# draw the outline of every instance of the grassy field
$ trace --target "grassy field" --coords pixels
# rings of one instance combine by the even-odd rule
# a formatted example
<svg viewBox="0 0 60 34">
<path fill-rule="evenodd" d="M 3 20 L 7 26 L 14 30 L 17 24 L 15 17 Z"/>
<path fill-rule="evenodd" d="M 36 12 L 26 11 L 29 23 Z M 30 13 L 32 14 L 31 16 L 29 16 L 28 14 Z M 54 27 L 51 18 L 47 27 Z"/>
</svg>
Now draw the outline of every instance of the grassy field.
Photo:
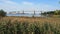
<svg viewBox="0 0 60 34">
<path fill-rule="evenodd" d="M 0 34 L 60 34 L 60 18 L 47 17 L 4 17 L 0 19 Z"/>
<path fill-rule="evenodd" d="M 3 20 L 1 21 L 6 21 L 11 20 L 13 22 L 17 21 L 22 22 L 51 22 L 55 23 L 55 22 L 59 23 L 60 22 L 60 18 L 48 17 L 3 17 L 5 18 L 1 18 L 0 21 Z"/>
</svg>

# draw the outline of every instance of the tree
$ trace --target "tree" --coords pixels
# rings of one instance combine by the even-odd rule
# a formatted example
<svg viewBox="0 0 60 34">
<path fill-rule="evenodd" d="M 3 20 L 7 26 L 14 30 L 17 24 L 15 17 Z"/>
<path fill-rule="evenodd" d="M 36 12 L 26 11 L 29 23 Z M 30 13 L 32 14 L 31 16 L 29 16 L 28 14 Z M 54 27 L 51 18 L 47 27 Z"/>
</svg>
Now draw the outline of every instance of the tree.
<svg viewBox="0 0 60 34">
<path fill-rule="evenodd" d="M 0 17 L 5 17 L 6 16 L 6 12 L 5 11 L 1 9 L 0 12 Z"/>
<path fill-rule="evenodd" d="M 56 10 L 55 13 L 55 15 L 60 15 L 60 10 Z"/>
</svg>

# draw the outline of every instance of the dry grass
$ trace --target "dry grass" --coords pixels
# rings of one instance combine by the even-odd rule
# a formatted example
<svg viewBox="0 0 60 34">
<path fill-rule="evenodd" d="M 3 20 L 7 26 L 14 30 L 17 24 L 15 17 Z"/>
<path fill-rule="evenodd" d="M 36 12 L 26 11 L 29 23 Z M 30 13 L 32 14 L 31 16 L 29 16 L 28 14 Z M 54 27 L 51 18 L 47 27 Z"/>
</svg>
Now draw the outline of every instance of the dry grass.
<svg viewBox="0 0 60 34">
<path fill-rule="evenodd" d="M 0 19 L 0 34 L 4 33 L 3 34 L 22 34 L 23 33 L 23 34 L 27 34 L 28 33 L 28 34 L 60 34 L 60 18 L 53 18 L 53 17 L 5 17 Z M 10 22 L 9 20 L 11 20 Z M 14 31 L 12 32 L 12 31 Z M 21 32 L 23 32 L 21 33 Z M 8 22 L 7 22 L 8 21 Z"/>
<path fill-rule="evenodd" d="M 39 22 L 44 23 L 42 22 L 47 22 L 52 23 L 50 22 L 54 23 L 56 22 L 59 23 L 60 22 L 60 18 L 56 18 L 50 17 L 52 18 L 47 17 L 49 18 L 45 17 L 47 18 L 41 17 L 33 17 L 35 18 L 31 17 L 5 17 L 0 20 L 0 21 L 3 20 L 1 21 L 6 21 L 11 20 L 13 22 L 17 21 L 22 22 Z"/>
</svg>

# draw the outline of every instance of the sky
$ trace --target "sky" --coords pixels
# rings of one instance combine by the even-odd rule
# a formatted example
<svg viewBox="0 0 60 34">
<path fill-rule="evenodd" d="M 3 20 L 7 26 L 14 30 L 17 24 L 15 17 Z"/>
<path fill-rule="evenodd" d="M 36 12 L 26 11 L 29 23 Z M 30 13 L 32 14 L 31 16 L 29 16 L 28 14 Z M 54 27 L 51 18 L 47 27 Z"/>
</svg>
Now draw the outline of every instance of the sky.
<svg viewBox="0 0 60 34">
<path fill-rule="evenodd" d="M 15 11 L 24 11 L 22 10 L 27 11 L 35 11 L 33 10 L 38 11 L 49 11 L 58 9 L 59 11 L 60 7 L 59 0 L 0 0 L 0 9 L 2 9 L 6 11 L 6 12 Z"/>
</svg>

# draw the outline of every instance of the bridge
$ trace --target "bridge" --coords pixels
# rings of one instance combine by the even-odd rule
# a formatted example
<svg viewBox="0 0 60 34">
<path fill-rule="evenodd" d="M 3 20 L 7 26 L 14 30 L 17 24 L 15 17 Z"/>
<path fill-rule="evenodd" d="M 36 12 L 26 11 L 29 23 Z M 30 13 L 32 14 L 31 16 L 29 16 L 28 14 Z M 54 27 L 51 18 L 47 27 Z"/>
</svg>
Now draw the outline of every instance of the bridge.
<svg viewBox="0 0 60 34">
<path fill-rule="evenodd" d="M 13 11 L 13 12 L 9 12 L 8 14 L 10 14 L 10 16 L 28 16 L 29 17 L 33 16 L 33 17 L 35 16 L 38 17 L 38 16 L 43 16 L 41 15 L 42 11 Z M 17 15 L 16 15 L 17 14 Z M 9 15 L 8 15 L 9 16 Z"/>
<path fill-rule="evenodd" d="M 15 11 L 7 13 L 10 14 L 23 14 L 30 13 L 37 14 L 37 13 L 41 14 L 43 12 L 41 11 Z"/>
</svg>

